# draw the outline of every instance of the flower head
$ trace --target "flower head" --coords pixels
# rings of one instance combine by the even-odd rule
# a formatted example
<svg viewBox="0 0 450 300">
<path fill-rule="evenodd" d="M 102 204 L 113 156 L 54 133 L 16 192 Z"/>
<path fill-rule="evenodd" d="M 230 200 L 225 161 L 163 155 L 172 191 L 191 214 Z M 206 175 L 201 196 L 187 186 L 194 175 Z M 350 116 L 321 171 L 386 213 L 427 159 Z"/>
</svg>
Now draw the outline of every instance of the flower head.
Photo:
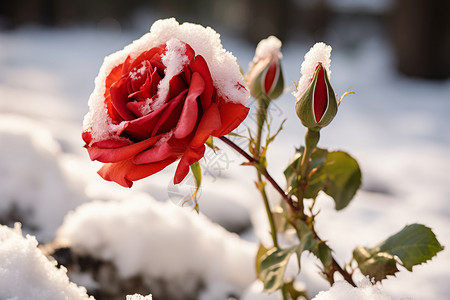
<svg viewBox="0 0 450 300">
<path fill-rule="evenodd" d="M 106 58 L 95 81 L 95 88 L 89 99 L 90 110 L 84 120 L 82 136 L 91 159 L 105 163 L 98 173 L 105 179 L 116 182 L 130 188 L 133 182 L 158 172 L 173 162 L 179 160 L 174 179 L 175 184 L 181 182 L 189 171 L 189 166 L 202 158 L 205 150 L 204 142 L 211 136 L 223 136 L 235 128 L 246 118 L 248 111 L 246 104 L 249 94 L 235 57 L 223 49 L 219 36 L 214 30 L 190 23 L 180 24 L 173 19 L 156 21 L 150 31 L 138 40 Z"/>
<path fill-rule="evenodd" d="M 265 96 L 271 99 L 274 99 L 281 95 L 284 87 L 284 81 L 282 73 L 281 64 L 282 54 L 280 50 L 282 44 L 280 40 L 274 36 L 271 36 L 262 40 L 258 43 L 253 60 L 250 64 L 248 73 L 247 73 L 246 78 L 249 85 L 250 91 L 253 97 L 258 99 L 262 96 Z"/>
</svg>

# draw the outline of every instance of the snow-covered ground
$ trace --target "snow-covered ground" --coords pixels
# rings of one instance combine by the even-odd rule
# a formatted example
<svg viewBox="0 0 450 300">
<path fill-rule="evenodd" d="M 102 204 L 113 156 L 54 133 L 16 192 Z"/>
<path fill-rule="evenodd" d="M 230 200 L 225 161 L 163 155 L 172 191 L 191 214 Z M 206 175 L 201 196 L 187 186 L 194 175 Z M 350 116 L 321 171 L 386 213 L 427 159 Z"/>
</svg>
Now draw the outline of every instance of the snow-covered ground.
<svg viewBox="0 0 450 300">
<path fill-rule="evenodd" d="M 175 205 L 192 187 L 192 181 L 187 180 L 179 187 L 170 183 L 175 169 L 171 166 L 161 173 L 136 183 L 131 190 L 103 180 L 95 173 L 100 164 L 89 161 L 80 136 L 83 117 L 88 110 L 87 100 L 94 87 L 94 79 L 105 56 L 121 48 L 146 32 L 111 32 L 88 28 L 57 30 L 26 28 L 17 31 L 0 33 L 0 219 L 2 225 L 11 219 L 21 219 L 24 233 L 32 233 L 41 244 L 56 238 L 84 251 L 115 262 L 123 276 L 141 272 L 153 278 L 176 280 L 188 272 L 194 274 L 192 285 L 199 279 L 204 284 L 203 299 L 223 299 L 228 293 L 245 293 L 244 299 L 252 299 L 254 274 L 252 266 L 258 240 L 270 241 L 263 209 L 253 184 L 254 170 L 239 165 L 243 160 L 223 144 L 217 143 L 221 150 L 218 156 L 208 155 L 208 159 L 202 162 L 205 175 L 200 197 L 200 215 Z M 382 38 L 368 38 L 352 49 L 334 47 L 332 54 L 331 79 L 335 92 L 356 91 L 344 99 L 337 117 L 330 126 L 323 130 L 320 146 L 343 149 L 353 155 L 360 163 L 363 174 L 363 188 L 348 207 L 340 212 L 334 212 L 332 200 L 324 196 L 318 200 L 321 212 L 317 220 L 318 232 L 331 244 L 339 261 L 348 263 L 355 245 L 372 246 L 410 223 L 422 223 L 432 228 L 443 245 L 450 245 L 450 131 L 450 81 L 436 82 L 405 78 L 395 72 L 389 49 Z M 283 131 L 269 152 L 269 170 L 280 183 L 284 183 L 282 171 L 297 147 L 302 143 L 304 131 L 294 112 L 293 83 L 298 81 L 303 56 L 311 45 L 286 43 L 282 49 L 285 80 L 291 90 L 276 101 L 271 112 L 277 123 L 284 118 L 288 118 Z M 450 293 L 450 254 L 445 250 L 429 263 L 414 268 L 413 274 L 404 270 L 383 283 L 382 291 L 396 299 L 408 297 L 414 299 L 446 299 Z M 306 284 L 311 297 L 329 287 L 318 275 L 312 257 L 305 257 L 301 278 Z M 223 37 L 224 47 L 233 52 L 245 69 L 253 56 L 254 46 L 229 37 Z M 11 237 L 23 244 L 19 230 L 8 231 L 2 227 L 3 236 Z M 239 237 L 216 226 L 210 220 L 239 233 Z M 156 259 L 167 252 L 172 258 Z M 35 247 L 34 241 L 28 238 L 28 247 Z M 4 256 L 12 255 L 10 250 L 0 252 Z M 250 117 L 245 124 L 252 126 L 254 121 Z M 77 209 L 64 220 L 66 213 Z M 83 290 L 71 286 L 79 294 Z"/>
</svg>

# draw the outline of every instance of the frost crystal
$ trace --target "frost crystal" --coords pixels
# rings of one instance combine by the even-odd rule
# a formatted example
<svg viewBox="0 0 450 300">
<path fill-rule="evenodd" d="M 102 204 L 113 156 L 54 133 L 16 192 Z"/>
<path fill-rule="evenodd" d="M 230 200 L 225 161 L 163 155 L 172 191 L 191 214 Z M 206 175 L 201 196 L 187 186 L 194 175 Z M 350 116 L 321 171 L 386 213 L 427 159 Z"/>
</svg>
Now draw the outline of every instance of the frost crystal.
<svg viewBox="0 0 450 300">
<path fill-rule="evenodd" d="M 322 42 L 318 42 L 304 56 L 304 60 L 301 66 L 301 73 L 302 75 L 298 82 L 297 91 L 293 93 L 293 94 L 297 99 L 301 97 L 307 89 L 314 75 L 318 63 L 321 63 L 327 72 L 329 79 L 331 73 L 330 69 L 331 59 L 330 59 L 332 47 Z"/>
</svg>

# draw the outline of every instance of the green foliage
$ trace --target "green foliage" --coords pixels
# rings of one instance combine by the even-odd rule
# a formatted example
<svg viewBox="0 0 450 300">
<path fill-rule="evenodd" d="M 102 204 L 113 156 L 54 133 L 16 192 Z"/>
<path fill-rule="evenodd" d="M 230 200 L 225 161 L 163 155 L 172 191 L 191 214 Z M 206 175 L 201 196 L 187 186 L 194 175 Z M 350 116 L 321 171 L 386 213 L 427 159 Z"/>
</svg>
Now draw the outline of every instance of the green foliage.
<svg viewBox="0 0 450 300">
<path fill-rule="evenodd" d="M 361 185 L 361 172 L 358 163 L 351 156 L 344 152 L 340 151 L 336 151 L 332 152 L 329 152 L 326 158 L 325 164 L 322 172 L 327 175 L 324 191 L 336 201 L 336 209 L 339 210 L 345 208 L 350 202 Z"/>
<path fill-rule="evenodd" d="M 339 151 L 328 152 L 326 149 L 316 148 L 312 153 L 309 165 L 308 176 L 306 180 L 306 186 L 302 187 L 300 183 L 299 172 L 299 162 L 302 158 L 304 149 L 302 146 L 297 152 L 294 158 L 284 172 L 288 186 L 288 193 L 291 195 L 297 193 L 299 188 L 304 188 L 304 198 L 316 198 L 319 192 L 323 191 L 334 199 L 337 210 L 345 208 L 350 202 L 361 185 L 361 172 L 357 161 L 345 152 Z"/>
<path fill-rule="evenodd" d="M 258 276 L 263 282 L 265 291 L 270 293 L 275 291 L 279 289 L 283 286 L 284 282 L 284 274 L 289 260 L 292 254 L 296 252 L 298 246 L 294 246 L 286 249 L 275 249 L 277 248 L 266 249 L 261 246 L 257 256 L 257 268 Z"/>
<path fill-rule="evenodd" d="M 430 259 L 443 249 L 430 228 L 420 224 L 413 224 L 405 226 L 400 232 L 393 235 L 373 248 L 357 247 L 353 252 L 353 257 L 357 262 L 359 268 L 363 274 L 375 279 L 375 281 L 380 281 L 389 275 L 393 275 L 398 271 L 397 264 L 403 265 L 408 271 L 412 271 L 412 267 L 420 264 Z"/>
<path fill-rule="evenodd" d="M 194 177 L 196 184 L 196 189 L 194 193 L 192 194 L 190 198 L 186 200 L 183 204 L 187 203 L 188 202 L 193 199 L 194 199 L 195 204 L 194 208 L 198 213 L 198 205 L 197 198 L 197 194 L 200 188 L 202 179 L 201 168 L 199 163 L 198 161 L 189 166 Z"/>
</svg>

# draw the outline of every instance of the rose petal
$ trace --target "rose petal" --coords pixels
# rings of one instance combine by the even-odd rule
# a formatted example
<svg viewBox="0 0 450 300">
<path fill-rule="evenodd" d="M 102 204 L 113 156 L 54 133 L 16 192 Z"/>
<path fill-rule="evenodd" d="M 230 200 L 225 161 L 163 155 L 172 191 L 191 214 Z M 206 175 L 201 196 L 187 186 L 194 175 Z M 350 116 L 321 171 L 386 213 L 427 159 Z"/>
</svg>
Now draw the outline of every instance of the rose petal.
<svg viewBox="0 0 450 300">
<path fill-rule="evenodd" d="M 91 160 L 96 160 L 105 163 L 115 163 L 132 158 L 133 157 L 140 152 L 150 147 L 156 143 L 162 136 L 155 136 L 155 137 L 136 143 L 126 145 L 119 147 L 113 147 L 113 145 L 105 145 L 111 147 L 105 147 L 104 143 L 96 143 L 89 147 L 87 149 Z"/>
<path fill-rule="evenodd" d="M 135 117 L 133 113 L 129 111 L 126 105 L 128 101 L 128 95 L 126 85 L 126 78 L 124 78 L 112 84 L 111 89 L 110 87 L 111 102 L 114 108 L 121 117 L 125 120 L 133 120 Z"/>
<path fill-rule="evenodd" d="M 318 72 L 316 84 L 314 88 L 314 96 L 313 101 L 315 121 L 318 122 L 322 119 L 322 117 L 325 112 L 328 105 L 328 91 L 325 80 L 325 76 L 326 76 L 323 68 L 321 64 L 317 67 L 320 68 Z"/>
<path fill-rule="evenodd" d="M 172 99 L 183 91 L 187 89 L 188 87 L 180 74 L 184 71 L 181 71 L 181 72 L 173 77 L 172 78 L 169 82 L 169 92 L 167 100 L 168 99 Z"/>
<path fill-rule="evenodd" d="M 192 74 L 191 83 L 188 94 L 186 98 L 182 112 L 174 131 L 174 136 L 179 139 L 184 138 L 193 131 L 197 122 L 198 114 L 198 108 L 197 97 L 201 95 L 205 88 L 205 83 L 200 74 L 196 72 Z"/>
<path fill-rule="evenodd" d="M 177 184 L 181 182 L 186 176 L 188 174 L 190 165 L 198 161 L 203 157 L 205 151 L 205 147 L 206 146 L 202 145 L 198 148 L 188 148 L 181 158 L 176 170 L 174 178 L 174 184 Z"/>
<path fill-rule="evenodd" d="M 148 164 L 138 165 L 134 164 L 130 159 L 116 163 L 108 163 L 104 165 L 97 173 L 104 179 L 108 181 L 113 181 L 125 187 L 131 187 L 134 181 L 147 177 L 162 170 L 167 166 L 174 162 L 178 158 L 169 158 L 165 160 L 153 163 Z"/>
<path fill-rule="evenodd" d="M 131 63 L 128 68 L 123 70 L 123 74 L 127 74 L 134 68 L 138 67 L 141 63 L 143 61 L 148 60 L 153 66 L 157 66 L 158 62 L 162 64 L 161 61 L 161 56 L 166 52 L 165 47 L 165 45 L 159 45 L 161 46 L 154 47 L 149 50 L 144 52 L 137 57 L 133 59 Z"/>
<path fill-rule="evenodd" d="M 190 147 L 197 148 L 204 144 L 209 137 L 213 131 L 218 130 L 221 126 L 221 119 L 219 110 L 216 103 L 212 103 L 206 112 L 204 113 L 197 129 L 194 137 L 191 142 Z"/>
<path fill-rule="evenodd" d="M 132 159 L 135 164 L 143 164 L 150 163 L 158 161 L 163 160 L 169 157 L 181 157 L 189 146 L 193 138 L 193 134 L 183 139 L 177 139 L 173 137 L 173 133 L 171 132 L 163 134 L 160 141 L 153 147 L 138 154 Z"/>
<path fill-rule="evenodd" d="M 188 91 L 189 90 L 185 90 L 173 99 L 166 103 L 164 111 L 161 115 L 154 127 L 151 134 L 152 136 L 161 133 L 165 133 L 173 129 L 176 125 L 180 115 L 183 108 L 183 103 L 185 99 L 185 96 Z"/>
<path fill-rule="evenodd" d="M 175 108 L 177 103 L 179 103 L 184 97 L 185 93 L 182 93 L 174 99 L 167 103 L 162 106 L 156 110 L 140 118 L 130 121 L 126 122 L 124 126 L 124 131 L 136 138 L 140 140 L 143 140 L 157 134 L 156 130 L 159 128 L 160 119 L 167 115 L 167 117 L 171 115 Z"/>
<path fill-rule="evenodd" d="M 228 134 L 244 121 L 249 111 L 249 108 L 241 104 L 229 102 L 226 102 L 221 99 L 218 102 L 218 108 L 220 113 L 221 123 L 221 127 L 210 134 L 217 137 L 219 137 Z"/>
<path fill-rule="evenodd" d="M 191 71 L 194 72 L 198 72 L 201 76 L 205 83 L 205 89 L 200 98 L 203 110 L 206 111 L 211 103 L 213 92 L 213 83 L 211 75 L 206 61 L 201 55 L 197 55 L 190 65 Z"/>
<path fill-rule="evenodd" d="M 264 82 L 264 91 L 267 95 L 271 89 L 271 88 L 274 83 L 275 76 L 277 71 L 277 68 L 278 60 L 274 59 L 270 64 L 267 71 L 265 75 Z"/>
</svg>

